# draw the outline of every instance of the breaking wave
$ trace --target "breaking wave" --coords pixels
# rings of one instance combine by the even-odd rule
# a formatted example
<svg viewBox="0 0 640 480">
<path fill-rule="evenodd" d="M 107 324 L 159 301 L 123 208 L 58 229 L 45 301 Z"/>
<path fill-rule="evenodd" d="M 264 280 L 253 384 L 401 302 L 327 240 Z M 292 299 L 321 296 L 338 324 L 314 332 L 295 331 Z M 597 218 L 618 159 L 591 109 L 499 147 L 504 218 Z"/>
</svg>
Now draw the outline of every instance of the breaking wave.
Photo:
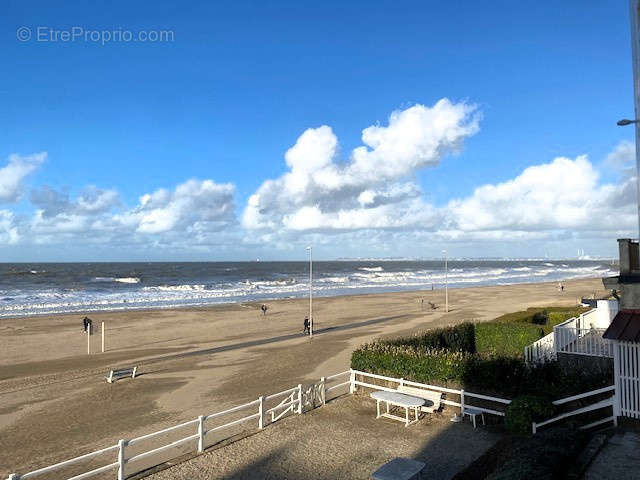
<svg viewBox="0 0 640 480">
<path fill-rule="evenodd" d="M 232 267 L 213 269 L 197 276 L 182 272 L 162 277 L 143 267 L 134 267 L 139 276 L 127 275 L 95 276 L 99 271 L 97 266 L 93 270 L 94 276 L 85 276 L 66 286 L 51 270 L 46 276 L 32 277 L 31 273 L 18 277 L 6 277 L 5 283 L 0 283 L 0 317 L 58 313 L 151 308 L 168 308 L 209 305 L 219 303 L 255 301 L 283 298 L 300 298 L 309 294 L 308 269 L 277 264 L 253 270 L 250 264 L 236 264 Z M 482 262 L 458 262 L 445 274 L 442 262 L 402 262 L 381 266 L 362 266 L 355 263 L 325 262 L 329 265 L 314 265 L 313 291 L 316 296 L 329 296 L 345 294 L 386 292 L 443 288 L 445 279 L 450 287 L 493 285 L 564 280 L 615 275 L 617 272 L 604 262 L 574 262 L 564 263 L 508 261 Z"/>
</svg>

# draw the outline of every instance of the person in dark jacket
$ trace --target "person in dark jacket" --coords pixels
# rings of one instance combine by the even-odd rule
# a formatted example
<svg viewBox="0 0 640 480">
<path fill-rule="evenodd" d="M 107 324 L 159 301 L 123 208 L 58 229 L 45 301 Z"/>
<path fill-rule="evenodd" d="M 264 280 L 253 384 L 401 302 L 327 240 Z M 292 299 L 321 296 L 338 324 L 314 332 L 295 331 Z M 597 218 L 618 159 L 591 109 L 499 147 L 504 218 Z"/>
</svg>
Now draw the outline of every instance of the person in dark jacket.
<svg viewBox="0 0 640 480">
<path fill-rule="evenodd" d="M 310 325 L 309 318 L 307 317 L 305 317 L 304 322 L 303 334 L 310 334 Z"/>
<path fill-rule="evenodd" d="M 86 317 L 84 317 L 83 322 L 83 326 L 84 332 L 88 332 L 87 331 L 91 332 L 92 325 L 92 321 L 90 318 Z"/>
</svg>

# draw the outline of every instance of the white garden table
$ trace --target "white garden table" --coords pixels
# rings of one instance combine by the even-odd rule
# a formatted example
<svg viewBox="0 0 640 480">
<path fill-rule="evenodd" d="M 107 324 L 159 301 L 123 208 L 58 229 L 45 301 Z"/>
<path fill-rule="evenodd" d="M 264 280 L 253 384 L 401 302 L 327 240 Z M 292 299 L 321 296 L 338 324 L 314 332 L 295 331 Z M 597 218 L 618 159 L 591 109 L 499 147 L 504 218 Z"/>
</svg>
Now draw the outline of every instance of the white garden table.
<svg viewBox="0 0 640 480">
<path fill-rule="evenodd" d="M 396 392 L 382 391 L 371 392 L 371 397 L 377 401 L 377 414 L 376 418 L 385 417 L 404 422 L 406 427 L 407 426 L 418 421 L 418 409 L 425 403 L 424 399 Z M 390 413 L 390 406 L 397 406 L 405 409 L 405 414 L 404 418 Z M 386 406 L 386 413 L 380 413 L 380 402 L 385 402 Z M 409 416 L 409 409 L 413 409 L 415 413 L 415 420 L 410 421 Z"/>
</svg>

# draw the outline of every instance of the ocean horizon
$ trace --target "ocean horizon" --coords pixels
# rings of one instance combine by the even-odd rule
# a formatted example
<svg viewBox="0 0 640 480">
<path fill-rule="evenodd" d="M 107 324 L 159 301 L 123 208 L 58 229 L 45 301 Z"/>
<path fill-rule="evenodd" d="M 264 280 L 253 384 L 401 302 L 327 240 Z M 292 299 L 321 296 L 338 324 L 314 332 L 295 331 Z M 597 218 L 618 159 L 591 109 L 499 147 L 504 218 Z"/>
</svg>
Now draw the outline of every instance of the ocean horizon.
<svg viewBox="0 0 640 480">
<path fill-rule="evenodd" d="M 129 262 L 53 263 L 0 263 L 0 318 L 64 313 L 205 306 L 232 303 L 306 297 L 309 290 L 309 263 L 305 261 L 254 261 L 250 262 Z M 368 260 L 313 261 L 313 296 L 324 297 L 350 294 L 379 293 L 444 288 L 445 280 L 444 262 L 440 260 L 409 260 L 374 259 Z M 619 270 L 610 260 L 551 260 L 547 259 L 525 260 L 467 260 L 451 259 L 448 263 L 447 282 L 450 288 L 525 283 L 534 283 L 616 275 Z"/>
</svg>

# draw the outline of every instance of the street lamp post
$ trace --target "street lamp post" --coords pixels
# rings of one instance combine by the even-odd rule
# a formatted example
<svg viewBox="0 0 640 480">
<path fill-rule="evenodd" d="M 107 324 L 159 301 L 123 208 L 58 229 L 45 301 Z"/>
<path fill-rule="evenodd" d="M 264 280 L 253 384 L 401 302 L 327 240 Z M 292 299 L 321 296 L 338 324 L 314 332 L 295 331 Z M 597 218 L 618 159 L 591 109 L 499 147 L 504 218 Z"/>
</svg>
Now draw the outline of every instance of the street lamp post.
<svg viewBox="0 0 640 480">
<path fill-rule="evenodd" d="M 449 312 L 448 303 L 448 264 L 447 251 L 443 249 L 443 253 L 445 257 L 445 312 L 447 313 Z"/>
<path fill-rule="evenodd" d="M 640 170 L 640 136 L 639 132 L 640 120 L 638 119 L 631 120 L 627 119 L 622 119 L 617 122 L 617 126 L 625 126 L 634 124 L 636 128 L 636 168 Z M 634 37 L 634 86 L 638 81 L 636 72 L 635 68 L 637 64 L 635 57 L 636 53 L 635 46 L 635 35 Z M 636 114 L 640 108 L 638 96 L 638 92 L 636 90 L 636 100 L 635 98 L 636 106 Z M 637 188 L 640 193 L 640 176 L 638 176 L 637 183 Z M 638 221 L 640 227 L 640 202 L 638 208 Z M 634 30 L 632 27 L 632 34 Z M 633 20 L 632 23 L 633 26 Z"/>
<path fill-rule="evenodd" d="M 313 335 L 313 309 L 312 283 L 312 246 L 308 246 L 307 249 L 309 252 L 309 311 L 310 333 L 310 339 Z"/>
</svg>

